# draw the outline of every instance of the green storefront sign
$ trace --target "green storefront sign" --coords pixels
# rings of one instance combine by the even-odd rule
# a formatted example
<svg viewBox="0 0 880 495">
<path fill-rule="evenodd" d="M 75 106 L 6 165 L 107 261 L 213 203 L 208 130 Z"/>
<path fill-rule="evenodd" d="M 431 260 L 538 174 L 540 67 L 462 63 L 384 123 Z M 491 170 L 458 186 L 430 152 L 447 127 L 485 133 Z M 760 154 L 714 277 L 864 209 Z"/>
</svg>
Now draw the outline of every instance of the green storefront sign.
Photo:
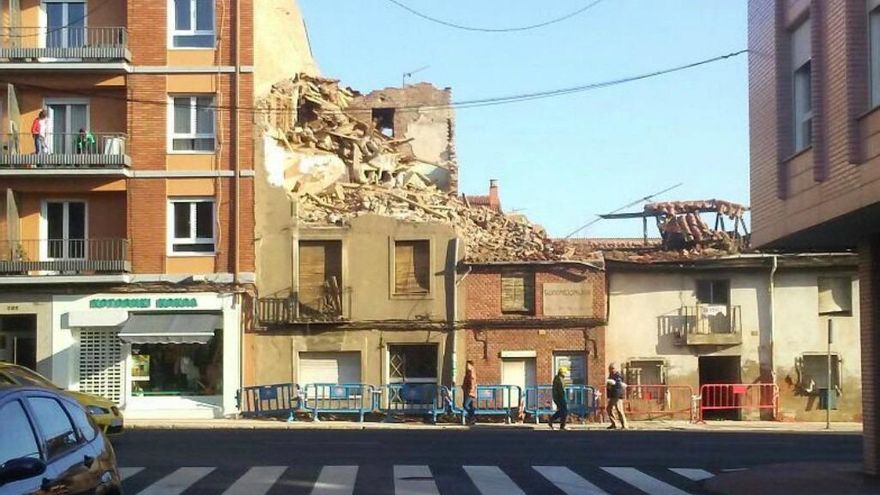
<svg viewBox="0 0 880 495">
<path fill-rule="evenodd" d="M 146 309 L 155 308 L 159 309 L 178 308 L 194 308 L 198 307 L 198 301 L 194 298 L 173 297 L 171 298 L 159 298 L 154 300 L 150 298 L 110 298 L 94 299 L 90 301 L 89 306 L 92 309 Z"/>
</svg>

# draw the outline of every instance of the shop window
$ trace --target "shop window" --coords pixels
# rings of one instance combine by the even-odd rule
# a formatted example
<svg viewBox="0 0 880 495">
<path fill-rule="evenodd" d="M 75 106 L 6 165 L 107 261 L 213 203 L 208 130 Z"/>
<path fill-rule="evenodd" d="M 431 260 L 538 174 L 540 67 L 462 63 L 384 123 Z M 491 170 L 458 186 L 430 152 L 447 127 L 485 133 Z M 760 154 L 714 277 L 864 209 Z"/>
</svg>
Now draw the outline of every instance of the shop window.
<svg viewBox="0 0 880 495">
<path fill-rule="evenodd" d="M 799 375 L 798 386 L 801 391 L 808 394 L 819 394 L 820 390 L 828 388 L 828 359 L 827 354 L 815 353 L 804 354 L 796 361 L 796 367 Z M 832 353 L 831 358 L 831 389 L 840 390 L 840 366 L 841 362 L 839 357 L 836 353 Z"/>
<path fill-rule="evenodd" d="M 820 277 L 818 280 L 818 296 L 819 314 L 824 315 L 852 315 L 852 281 L 850 277 Z"/>
<path fill-rule="evenodd" d="M 300 315 L 305 317 L 338 316 L 342 314 L 342 270 L 341 266 L 342 246 L 341 241 L 299 241 L 298 273 L 298 296 Z"/>
<path fill-rule="evenodd" d="M 501 301 L 502 313 L 520 313 L 533 314 L 535 306 L 535 278 L 533 273 L 520 272 L 514 271 L 506 271 L 501 273 Z"/>
<path fill-rule="evenodd" d="M 429 241 L 425 240 L 394 241 L 394 295 L 414 295 L 427 294 L 430 289 L 430 256 Z"/>
<path fill-rule="evenodd" d="M 625 371 L 625 380 L 627 384 L 636 386 L 639 385 L 666 385 L 665 361 L 661 360 L 632 360 L 627 363 Z"/>
<path fill-rule="evenodd" d="M 426 345 L 389 345 L 389 382 L 394 383 L 436 383 L 438 370 L 438 345 L 428 344 Z"/>
<path fill-rule="evenodd" d="M 214 225 L 215 215 L 213 198 L 201 198 L 197 199 L 173 200 L 169 202 L 169 230 L 170 252 L 176 254 L 195 254 L 212 255 L 215 250 Z"/>
<path fill-rule="evenodd" d="M 218 329 L 207 344 L 193 343 L 176 343 L 172 344 L 152 343 L 131 343 L 131 396 L 210 396 L 222 394 L 222 332 Z"/>
<path fill-rule="evenodd" d="M 169 10 L 171 28 L 171 46 L 175 48 L 213 48 L 215 43 L 214 30 L 214 0 L 171 0 L 172 4 Z"/>
<path fill-rule="evenodd" d="M 696 297 L 699 304 L 716 305 L 727 305 L 729 302 L 730 284 L 729 280 L 698 280 L 697 283 Z"/>
</svg>

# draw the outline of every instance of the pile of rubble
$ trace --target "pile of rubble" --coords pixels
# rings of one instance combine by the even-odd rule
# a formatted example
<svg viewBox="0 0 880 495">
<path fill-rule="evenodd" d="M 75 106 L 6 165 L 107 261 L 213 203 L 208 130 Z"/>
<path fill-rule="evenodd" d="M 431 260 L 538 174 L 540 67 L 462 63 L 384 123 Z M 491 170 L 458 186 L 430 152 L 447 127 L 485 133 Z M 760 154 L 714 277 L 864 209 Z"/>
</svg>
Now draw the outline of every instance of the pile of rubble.
<svg viewBox="0 0 880 495">
<path fill-rule="evenodd" d="M 376 214 L 414 222 L 440 222 L 453 226 L 464 242 L 467 260 L 484 262 L 507 261 L 541 261 L 562 259 L 573 254 L 573 249 L 566 250 L 565 242 L 550 239 L 543 229 L 522 217 L 508 216 L 485 207 L 471 206 L 455 195 L 438 188 L 429 177 L 414 170 L 415 159 L 404 145 L 410 140 L 395 140 L 381 133 L 374 123 L 359 120 L 346 110 L 359 92 L 339 87 L 337 80 L 299 75 L 274 85 L 270 93 L 259 102 L 262 130 L 289 150 L 300 153 L 331 153 L 343 161 L 348 169 L 347 178 L 322 184 L 317 190 L 293 186 L 288 192 L 297 198 L 299 220 L 307 224 L 328 225 L 344 225 L 352 218 L 366 214 Z"/>
<path fill-rule="evenodd" d="M 645 214 L 655 216 L 665 247 L 700 250 L 704 248 L 735 249 L 740 247 L 748 232 L 740 232 L 741 227 L 745 230 L 743 215 L 749 209 L 745 206 L 726 201 L 712 199 L 703 201 L 677 201 L 647 204 L 644 208 Z M 715 226 L 710 228 L 700 216 L 701 213 L 716 213 Z M 733 230 L 727 231 L 723 218 L 728 218 L 734 222 Z"/>
</svg>

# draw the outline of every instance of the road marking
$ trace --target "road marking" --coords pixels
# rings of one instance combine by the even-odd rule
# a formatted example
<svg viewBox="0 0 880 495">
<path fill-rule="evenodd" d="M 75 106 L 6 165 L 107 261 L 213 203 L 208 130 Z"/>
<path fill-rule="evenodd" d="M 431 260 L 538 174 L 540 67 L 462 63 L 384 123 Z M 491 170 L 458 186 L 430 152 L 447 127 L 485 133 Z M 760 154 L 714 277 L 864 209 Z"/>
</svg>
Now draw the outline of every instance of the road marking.
<svg viewBox="0 0 880 495">
<path fill-rule="evenodd" d="M 178 469 L 140 492 L 140 495 L 178 495 L 216 469 L 212 467 L 184 467 Z"/>
<path fill-rule="evenodd" d="M 394 465 L 394 480 L 395 494 L 418 495 L 440 495 L 428 465 Z"/>
<path fill-rule="evenodd" d="M 125 480 L 131 477 L 144 470 L 144 467 L 123 467 L 118 469 L 120 477 L 120 480 Z"/>
<path fill-rule="evenodd" d="M 285 466 L 259 466 L 251 468 L 223 493 L 226 495 L 261 495 L 267 493 L 275 483 L 288 468 Z"/>
<path fill-rule="evenodd" d="M 496 466 L 463 466 L 463 468 L 474 483 L 482 495 L 526 495 L 501 469 Z"/>
<path fill-rule="evenodd" d="M 669 468 L 669 470 L 689 479 L 697 482 L 712 478 L 715 475 L 703 469 L 679 468 Z"/>
<path fill-rule="evenodd" d="M 533 466 L 534 469 L 567 495 L 607 495 L 607 493 L 569 469 L 569 468 L 561 466 Z"/>
<path fill-rule="evenodd" d="M 310 495 L 350 495 L 353 493 L 357 476 L 358 466 L 324 466 L 321 470 L 318 478 Z"/>
<path fill-rule="evenodd" d="M 635 487 L 643 491 L 653 495 L 691 495 L 686 492 L 664 482 L 643 473 L 637 469 L 629 467 L 602 467 L 601 469 Z"/>
</svg>

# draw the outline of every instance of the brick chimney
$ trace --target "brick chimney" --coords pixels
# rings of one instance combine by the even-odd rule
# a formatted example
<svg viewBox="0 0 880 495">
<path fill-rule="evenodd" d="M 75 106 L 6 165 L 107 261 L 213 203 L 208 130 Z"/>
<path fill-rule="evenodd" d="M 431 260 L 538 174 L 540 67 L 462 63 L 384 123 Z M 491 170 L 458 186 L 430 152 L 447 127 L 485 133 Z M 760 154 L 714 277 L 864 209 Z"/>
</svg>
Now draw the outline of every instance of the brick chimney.
<svg viewBox="0 0 880 495">
<path fill-rule="evenodd" d="M 501 211 L 501 206 L 499 194 L 498 189 L 498 179 L 490 179 L 489 194 L 489 208 L 496 211 Z"/>
</svg>

